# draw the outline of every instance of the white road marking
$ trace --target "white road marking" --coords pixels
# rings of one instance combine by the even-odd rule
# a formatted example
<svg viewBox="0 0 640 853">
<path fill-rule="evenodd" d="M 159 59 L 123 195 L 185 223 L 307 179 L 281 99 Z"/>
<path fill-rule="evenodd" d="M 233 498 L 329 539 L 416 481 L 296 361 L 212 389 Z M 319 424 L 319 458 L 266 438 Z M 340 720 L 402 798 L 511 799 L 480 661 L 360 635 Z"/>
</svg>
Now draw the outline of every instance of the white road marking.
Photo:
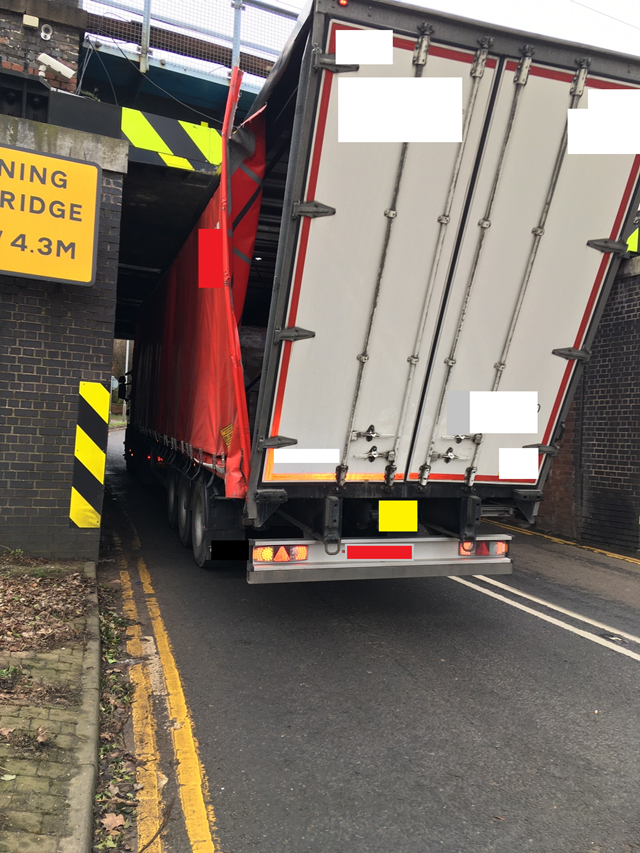
<svg viewBox="0 0 640 853">
<path fill-rule="evenodd" d="M 483 588 L 471 582 L 459 577 L 451 577 L 451 580 L 471 588 L 479 592 L 539 618 L 547 622 L 591 641 L 597 644 L 640 662 L 640 654 L 619 646 L 614 643 L 583 630 L 574 627 L 558 619 L 535 610 L 492 591 Z"/>
<path fill-rule="evenodd" d="M 484 582 L 508 591 L 516 595 L 534 602 L 560 613 L 587 624 L 628 640 L 635 643 L 640 644 L 640 637 L 628 633 L 614 628 L 608 625 L 581 615 L 573 611 L 558 606 L 539 598 L 520 591 L 512 587 L 482 575 L 475 576 Z"/>
</svg>

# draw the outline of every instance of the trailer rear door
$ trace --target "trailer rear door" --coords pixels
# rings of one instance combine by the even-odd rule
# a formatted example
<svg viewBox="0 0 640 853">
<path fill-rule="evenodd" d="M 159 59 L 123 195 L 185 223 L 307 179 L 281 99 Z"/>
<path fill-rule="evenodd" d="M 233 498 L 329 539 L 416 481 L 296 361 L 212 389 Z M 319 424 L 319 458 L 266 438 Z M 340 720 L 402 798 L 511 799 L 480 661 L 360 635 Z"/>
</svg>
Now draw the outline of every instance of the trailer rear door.
<svg viewBox="0 0 640 853">
<path fill-rule="evenodd" d="M 394 480 L 416 479 L 498 481 L 498 449 L 550 444 L 576 360 L 552 353 L 558 349 L 581 349 L 614 255 L 586 245 L 598 238 L 624 239 L 635 194 L 640 158 L 632 155 L 569 155 L 562 153 L 568 108 L 587 109 L 589 89 L 630 85 L 567 68 L 538 64 L 534 57 L 492 55 L 490 50 L 456 48 L 431 40 L 423 77 L 462 77 L 465 132 L 462 143 L 412 143 L 407 146 L 397 200 L 392 203 L 403 148 L 400 143 L 338 143 L 338 81 L 344 77 L 415 76 L 414 39 L 395 36 L 393 66 L 360 66 L 358 71 L 336 74 L 323 69 L 316 109 L 303 199 L 335 207 L 335 216 L 301 217 L 285 325 L 314 331 L 315 337 L 283 343 L 272 398 L 269 435 L 295 438 L 297 445 L 264 453 L 262 483 L 332 481 L 341 462 L 345 481 L 384 481 L 392 464 Z M 446 428 L 446 391 L 537 391 L 539 408 L 538 434 L 489 434 L 456 442 Z M 336 29 L 346 25 L 332 20 L 323 51 L 334 54 Z M 510 481 L 535 484 L 534 478 Z"/>
</svg>

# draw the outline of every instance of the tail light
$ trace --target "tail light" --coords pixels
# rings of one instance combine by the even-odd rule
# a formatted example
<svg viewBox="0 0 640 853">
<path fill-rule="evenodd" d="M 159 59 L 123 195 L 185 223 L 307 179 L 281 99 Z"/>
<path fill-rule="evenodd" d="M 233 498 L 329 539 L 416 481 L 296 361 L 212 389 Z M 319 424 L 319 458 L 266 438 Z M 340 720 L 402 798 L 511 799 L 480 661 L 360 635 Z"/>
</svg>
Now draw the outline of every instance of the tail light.
<svg viewBox="0 0 640 853">
<path fill-rule="evenodd" d="M 281 545 L 279 546 L 257 546 L 253 548 L 253 563 L 303 561 L 308 559 L 308 546 L 304 545 Z"/>
<path fill-rule="evenodd" d="M 507 541 L 501 541 L 467 541 L 459 543 L 459 556 L 466 556 L 485 557 L 490 556 L 508 556 L 509 544 Z"/>
</svg>

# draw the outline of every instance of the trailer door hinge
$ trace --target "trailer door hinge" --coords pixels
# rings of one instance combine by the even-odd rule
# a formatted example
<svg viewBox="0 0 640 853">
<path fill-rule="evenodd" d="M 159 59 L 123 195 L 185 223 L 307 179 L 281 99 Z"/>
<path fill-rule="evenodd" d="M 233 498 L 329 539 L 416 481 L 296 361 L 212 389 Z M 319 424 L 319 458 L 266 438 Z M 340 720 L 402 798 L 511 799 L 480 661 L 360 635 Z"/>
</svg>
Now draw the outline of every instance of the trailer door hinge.
<svg viewBox="0 0 640 853">
<path fill-rule="evenodd" d="M 565 348 L 552 349 L 552 354 L 568 360 L 572 360 L 586 362 L 591 358 L 591 351 L 585 348 L 580 350 L 573 347 L 567 347 Z"/>
<path fill-rule="evenodd" d="M 291 342 L 315 337 L 316 332 L 295 326 L 286 328 L 275 330 L 274 341 L 276 343 L 283 341 L 291 341 Z"/>
<path fill-rule="evenodd" d="M 322 54 L 319 48 L 315 47 L 313 54 L 313 66 L 314 70 L 326 70 L 332 73 L 337 73 L 358 72 L 360 67 L 358 64 L 336 64 L 336 57 L 335 53 L 331 54 Z"/>
<path fill-rule="evenodd" d="M 431 36 L 434 31 L 434 27 L 429 24 L 424 23 L 420 28 L 420 35 L 414 48 L 413 59 L 413 66 L 426 66 L 430 45 Z"/>
<path fill-rule="evenodd" d="M 617 255 L 625 255 L 628 251 L 627 242 L 620 242 L 607 238 L 588 240 L 586 245 L 604 253 L 611 253 Z"/>
<path fill-rule="evenodd" d="M 283 436 L 272 436 L 267 438 L 261 437 L 258 442 L 258 449 L 262 450 L 270 448 L 279 448 L 296 445 L 299 441 L 296 439 L 290 438 Z"/>
<path fill-rule="evenodd" d="M 302 202 L 294 202 L 292 210 L 292 218 L 297 218 L 301 216 L 305 216 L 311 218 L 315 218 L 335 215 L 336 209 L 320 202 L 313 200 Z"/>
<path fill-rule="evenodd" d="M 470 77 L 483 77 L 489 50 L 493 43 L 493 38 L 483 38 L 478 41 L 480 48 L 476 53 L 473 60 L 470 71 Z"/>
<path fill-rule="evenodd" d="M 572 85 L 570 89 L 571 96 L 580 97 L 583 95 L 590 64 L 590 58 L 581 58 L 583 59 L 577 60 L 578 68 L 575 74 Z"/>
<path fill-rule="evenodd" d="M 531 45 L 525 44 L 521 49 L 522 57 L 518 64 L 513 80 L 515 85 L 526 85 L 531 67 L 534 49 Z"/>
<path fill-rule="evenodd" d="M 538 449 L 539 453 L 548 455 L 554 457 L 558 454 L 559 448 L 555 446 L 551 445 L 546 445 L 537 443 L 539 444 L 533 444 L 522 446 L 525 448 L 534 448 Z"/>
</svg>

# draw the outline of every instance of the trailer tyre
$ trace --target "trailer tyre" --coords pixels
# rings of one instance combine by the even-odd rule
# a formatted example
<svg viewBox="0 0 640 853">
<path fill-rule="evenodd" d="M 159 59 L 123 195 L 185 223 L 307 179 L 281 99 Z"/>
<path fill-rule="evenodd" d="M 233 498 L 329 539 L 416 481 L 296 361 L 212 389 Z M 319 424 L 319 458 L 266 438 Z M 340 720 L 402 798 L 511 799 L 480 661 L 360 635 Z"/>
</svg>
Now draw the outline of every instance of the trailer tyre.
<svg viewBox="0 0 640 853">
<path fill-rule="evenodd" d="M 205 485 L 201 482 L 196 487 L 193 504 L 192 517 L 192 548 L 195 561 L 201 568 L 209 568 L 213 566 L 213 562 L 211 558 L 211 543 L 206 534 L 206 528 L 208 524 L 208 497 Z"/>
<path fill-rule="evenodd" d="M 177 516 L 177 524 L 180 541 L 186 547 L 191 546 L 192 526 L 192 513 L 189 507 L 190 503 L 191 483 L 185 476 L 179 476 L 177 492 L 178 497 Z"/>
<path fill-rule="evenodd" d="M 179 476 L 178 472 L 173 469 L 169 469 L 167 475 L 167 490 L 166 494 L 167 502 L 167 518 L 170 528 L 176 529 L 178 525 L 178 490 Z"/>
</svg>

